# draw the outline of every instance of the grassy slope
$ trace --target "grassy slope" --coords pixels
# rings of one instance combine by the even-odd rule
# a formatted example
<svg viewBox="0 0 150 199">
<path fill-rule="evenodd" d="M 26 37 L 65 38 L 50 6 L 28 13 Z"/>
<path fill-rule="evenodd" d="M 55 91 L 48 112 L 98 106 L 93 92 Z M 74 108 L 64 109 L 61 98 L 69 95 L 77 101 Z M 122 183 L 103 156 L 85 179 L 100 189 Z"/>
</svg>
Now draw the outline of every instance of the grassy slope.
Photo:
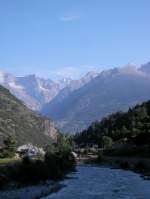
<svg viewBox="0 0 150 199">
<path fill-rule="evenodd" d="M 34 112 L 30 110 L 24 105 L 23 106 L 22 102 L 12 95 L 10 93 L 8 90 L 0 86 L 0 145 L 5 136 L 11 135 L 15 136 L 19 145 L 22 144 L 30 142 L 37 145 L 42 145 L 47 144 L 51 142 L 51 138 L 45 134 L 47 133 L 47 130 L 45 126 L 45 122 L 46 120 L 39 115 Z M 55 128 L 51 125 L 52 131 L 57 132 Z"/>
</svg>

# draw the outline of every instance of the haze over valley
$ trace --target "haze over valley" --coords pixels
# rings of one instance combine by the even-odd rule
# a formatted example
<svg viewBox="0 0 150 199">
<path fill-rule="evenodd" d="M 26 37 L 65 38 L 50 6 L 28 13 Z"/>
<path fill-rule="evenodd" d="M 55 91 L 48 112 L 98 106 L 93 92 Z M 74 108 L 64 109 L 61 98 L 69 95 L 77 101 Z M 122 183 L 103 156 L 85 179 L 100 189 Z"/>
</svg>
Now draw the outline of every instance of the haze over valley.
<svg viewBox="0 0 150 199">
<path fill-rule="evenodd" d="M 147 100 L 150 98 L 150 63 L 146 63 L 138 67 L 131 64 L 117 68 L 117 67 L 99 72 L 89 72 L 84 76 L 77 80 L 72 79 L 67 77 L 63 79 L 55 81 L 54 80 L 41 78 L 34 75 L 30 75 L 22 77 L 17 77 L 0 71 L 0 84 L 10 90 L 11 93 L 21 100 L 26 105 L 33 110 L 39 112 L 54 121 L 57 128 L 64 133 L 73 133 L 78 132 L 88 127 L 94 120 L 99 120 L 105 116 L 117 111 L 126 111 L 130 107 Z"/>
</svg>

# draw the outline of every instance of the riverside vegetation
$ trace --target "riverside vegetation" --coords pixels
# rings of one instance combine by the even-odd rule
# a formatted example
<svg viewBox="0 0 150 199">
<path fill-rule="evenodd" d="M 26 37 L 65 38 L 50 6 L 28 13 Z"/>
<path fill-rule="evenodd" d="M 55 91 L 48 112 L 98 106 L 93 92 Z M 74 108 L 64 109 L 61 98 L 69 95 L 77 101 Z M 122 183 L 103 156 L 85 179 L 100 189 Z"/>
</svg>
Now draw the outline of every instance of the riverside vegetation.
<svg viewBox="0 0 150 199">
<path fill-rule="evenodd" d="M 27 108 L 23 103 L 11 94 L 8 90 L 1 86 L 0 87 L 0 188 L 8 188 L 10 184 L 14 184 L 25 185 L 33 184 L 50 179 L 55 180 L 62 178 L 74 165 L 74 159 L 71 154 L 72 148 L 70 141 L 66 136 L 61 135 L 58 131 L 54 126 L 52 122 Z M 43 148 L 45 152 L 43 156 L 39 156 L 32 158 L 28 156 L 24 157 L 19 157 L 16 151 L 18 146 L 26 145 L 28 143 L 32 143 L 34 146 Z"/>
<path fill-rule="evenodd" d="M 45 181 L 50 179 L 53 180 L 58 180 L 62 178 L 69 170 L 73 169 L 73 168 L 75 164 L 74 158 L 71 153 L 72 149 L 72 147 L 69 140 L 64 136 L 60 135 L 58 138 L 58 142 L 54 144 L 48 145 L 45 149 L 46 152 L 44 157 L 39 157 L 32 159 L 28 157 L 24 157 L 23 159 L 16 159 L 14 158 L 15 152 L 15 141 L 11 138 L 9 137 L 5 142 L 5 146 L 3 152 L 1 152 L 1 158 L 3 157 L 4 158 L 0 160 L 0 188 L 4 188 L 8 186 L 10 182 L 14 182 L 19 185 L 23 185 L 36 184 L 40 182 L 41 181 Z"/>
<path fill-rule="evenodd" d="M 78 149 L 82 146 L 84 149 L 88 146 L 98 146 L 98 150 L 94 151 L 99 155 L 98 161 L 101 162 L 109 160 L 110 163 L 114 162 L 119 164 L 121 167 L 126 169 L 131 167 L 131 162 L 132 162 L 134 169 L 135 169 L 141 172 L 150 171 L 150 101 L 141 104 L 129 109 L 128 112 L 117 112 L 99 121 L 94 122 L 87 130 L 77 134 L 73 137 Z M 21 159 L 16 157 L 16 150 L 19 141 L 19 145 L 29 139 L 26 138 L 27 133 L 23 131 L 23 141 L 14 135 L 19 135 L 19 128 L 21 120 L 18 125 L 18 118 L 16 118 L 14 122 L 10 125 L 17 126 L 17 131 L 10 136 L 6 123 L 1 126 L 3 143 L 1 143 L 0 156 L 0 188 L 7 187 L 12 181 L 19 185 L 23 185 L 36 184 L 41 181 L 45 181 L 49 179 L 56 180 L 60 179 L 75 166 L 75 161 L 71 152 L 73 151 L 73 144 L 72 139 L 60 134 L 53 129 L 53 134 L 51 131 L 51 136 L 47 136 L 44 132 L 37 135 L 35 131 L 38 127 L 36 122 L 30 125 L 30 131 L 32 126 L 34 142 L 38 138 L 38 146 L 45 145 L 48 141 L 49 145 L 43 149 L 45 149 L 45 155 L 41 157 L 31 158 L 25 157 Z M 13 122 L 12 112 L 16 115 L 14 111 L 13 111 L 16 106 L 27 111 L 27 116 L 31 114 L 34 118 L 38 119 L 38 116 L 26 109 L 26 107 L 22 105 L 22 103 L 12 96 L 7 90 L 0 87 L 1 97 L 0 101 L 3 108 L 0 115 L 2 121 L 11 116 Z M 23 117 L 24 124 L 29 123 L 26 119 L 26 114 Z M 44 141 L 42 143 L 38 136 L 43 136 Z M 44 124 L 45 119 L 40 117 L 40 121 Z M 51 139 L 52 137 L 56 137 L 57 134 L 57 142 Z M 19 111 L 20 115 L 24 114 L 24 111 Z M 136 157 L 136 162 L 133 161 Z M 132 160 L 130 163 L 129 158 Z"/>
<path fill-rule="evenodd" d="M 150 170 L 150 101 L 148 101 L 143 103 L 132 108 L 129 108 L 128 112 L 118 112 L 106 117 L 100 121 L 97 121 L 91 124 L 87 130 L 85 130 L 78 134 L 73 137 L 77 145 L 80 146 L 85 147 L 97 145 L 100 149 L 98 153 L 100 162 L 107 161 L 112 164 L 112 163 L 116 163 L 125 169 L 132 169 L 144 173 L 149 174 Z"/>
</svg>

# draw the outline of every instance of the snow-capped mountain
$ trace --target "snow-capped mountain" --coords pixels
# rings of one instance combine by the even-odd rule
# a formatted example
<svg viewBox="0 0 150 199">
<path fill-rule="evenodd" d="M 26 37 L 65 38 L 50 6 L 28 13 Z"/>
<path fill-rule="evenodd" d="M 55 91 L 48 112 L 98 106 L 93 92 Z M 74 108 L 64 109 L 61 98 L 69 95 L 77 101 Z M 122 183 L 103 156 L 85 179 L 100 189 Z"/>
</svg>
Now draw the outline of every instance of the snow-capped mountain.
<svg viewBox="0 0 150 199">
<path fill-rule="evenodd" d="M 108 70 L 102 72 L 90 81 L 76 89 L 73 89 L 66 93 L 66 96 L 63 96 L 61 100 L 60 96 L 61 92 L 43 109 L 43 113 L 47 116 L 50 116 L 56 123 L 58 128 L 63 132 L 69 133 L 71 132 L 73 133 L 78 132 L 87 127 L 95 120 L 99 120 L 103 117 L 114 112 L 127 110 L 129 107 L 142 102 L 150 99 L 150 72 L 149 74 L 150 65 L 147 64 L 143 66 L 139 67 L 130 64 L 121 68 L 115 68 Z M 75 84 L 76 86 L 79 84 Z"/>
<path fill-rule="evenodd" d="M 142 64 L 141 70 L 146 73 L 150 73 L 150 62 L 147 63 L 143 65 Z"/>
<path fill-rule="evenodd" d="M 70 85 L 73 80 L 70 78 L 62 78 L 64 79 L 60 79 L 58 82 L 58 84 L 59 84 L 61 89 L 62 89 Z"/>
<path fill-rule="evenodd" d="M 23 77 L 16 77 L 10 74 L 0 71 L 0 84 L 9 89 L 12 94 L 13 94 L 21 100 L 30 108 L 33 110 L 35 110 L 39 111 L 45 103 L 46 103 L 50 102 L 52 98 L 56 96 L 60 89 L 60 88 L 59 84 L 54 82 L 50 80 L 46 80 L 35 76 L 36 75 L 31 75 Z"/>
<path fill-rule="evenodd" d="M 30 75 L 23 77 L 16 77 L 8 73 L 0 72 L 0 84 L 9 89 L 11 92 L 13 94 L 24 102 L 27 106 L 33 110 L 40 111 L 44 115 L 54 120 L 58 128 L 64 132 L 76 132 L 87 127 L 93 121 L 101 118 L 113 112 L 122 110 L 126 110 L 128 107 L 146 100 L 150 99 L 150 62 L 139 67 L 129 64 L 123 67 L 119 68 L 114 68 L 107 70 L 102 71 L 101 73 L 89 72 L 85 76 L 78 80 L 74 80 L 70 78 L 65 78 L 61 80 L 57 81 L 53 81 L 50 79 L 46 79 L 40 78 L 35 75 Z"/>
<path fill-rule="evenodd" d="M 32 97 L 35 101 L 37 105 L 36 106 L 34 109 L 36 110 L 40 110 L 44 104 L 50 102 L 58 93 L 60 89 L 61 89 L 59 84 L 52 81 L 53 80 L 46 79 L 48 80 L 40 78 L 35 75 L 27 75 L 29 76 L 21 77 L 17 77 L 16 80 L 17 84 L 22 86 L 24 88 L 25 92 L 27 95 Z M 29 104 L 30 106 L 30 101 Z"/>
<path fill-rule="evenodd" d="M 53 106 L 57 106 L 57 104 L 61 102 L 64 98 L 66 98 L 74 91 L 80 88 L 89 82 L 97 76 L 98 76 L 99 73 L 93 72 L 88 72 L 87 74 L 80 79 L 78 80 L 74 80 L 70 81 L 68 85 L 67 84 L 64 88 L 63 87 L 60 91 L 51 101 L 50 104 Z M 49 103 L 48 103 L 43 107 L 42 111 L 45 115 L 46 114 L 48 110 L 49 112 Z"/>
<path fill-rule="evenodd" d="M 80 87 L 88 81 L 93 77 L 94 79 L 94 73 L 93 76 L 89 72 L 89 74 L 80 80 L 73 80 L 70 78 L 65 78 L 58 81 L 53 81 L 49 79 L 40 78 L 33 74 L 34 75 L 29 75 L 22 77 L 16 77 L 8 73 L 6 73 L 2 71 L 0 71 L 0 84 L 10 90 L 11 93 L 24 102 L 25 106 L 26 105 L 33 110 L 38 111 L 42 109 L 44 105 L 50 102 L 61 92 L 62 93 L 66 93 L 65 89 L 68 88 L 66 89 L 74 90 Z"/>
</svg>

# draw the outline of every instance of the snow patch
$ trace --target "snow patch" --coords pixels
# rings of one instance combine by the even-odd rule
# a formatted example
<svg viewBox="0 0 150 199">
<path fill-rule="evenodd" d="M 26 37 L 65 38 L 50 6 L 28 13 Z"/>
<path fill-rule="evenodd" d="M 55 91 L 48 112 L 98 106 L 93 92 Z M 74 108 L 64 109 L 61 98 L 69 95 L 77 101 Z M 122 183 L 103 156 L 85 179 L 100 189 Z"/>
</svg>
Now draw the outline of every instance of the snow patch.
<svg viewBox="0 0 150 199">
<path fill-rule="evenodd" d="M 0 72 L 0 83 L 3 84 L 5 80 L 4 74 L 1 70 Z"/>
<path fill-rule="evenodd" d="M 16 89 L 21 89 L 22 91 L 23 87 L 19 85 L 18 86 L 15 82 L 11 82 L 8 84 L 11 88 Z"/>
</svg>

